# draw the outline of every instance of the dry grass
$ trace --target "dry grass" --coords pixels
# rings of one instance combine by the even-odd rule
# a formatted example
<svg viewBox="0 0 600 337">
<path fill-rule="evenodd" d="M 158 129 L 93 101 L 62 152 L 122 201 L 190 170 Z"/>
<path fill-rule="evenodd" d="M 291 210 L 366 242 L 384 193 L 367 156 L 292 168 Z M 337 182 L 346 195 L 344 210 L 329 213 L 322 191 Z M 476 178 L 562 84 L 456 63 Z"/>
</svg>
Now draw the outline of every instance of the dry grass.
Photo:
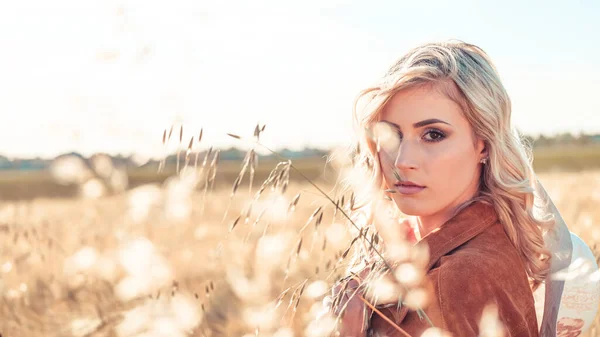
<svg viewBox="0 0 600 337">
<path fill-rule="evenodd" d="M 294 174 L 287 164 L 260 164 L 276 170 L 255 178 L 263 187 L 248 188 L 250 175 L 259 171 L 250 154 L 243 170 L 247 174 L 235 176 L 233 185 L 216 184 L 218 161 L 208 158 L 206 166 L 198 165 L 198 174 L 170 178 L 159 184 L 141 185 L 129 191 L 99 198 L 57 199 L 47 198 L 5 203 L 0 206 L 0 325 L 1 336 L 183 336 L 187 334 L 195 336 L 326 336 L 327 320 L 315 325 L 315 316 L 325 293 L 343 272 L 349 244 L 358 233 L 340 224 L 344 218 L 312 185 L 289 177 Z M 584 171 L 577 173 L 541 173 L 540 178 L 572 231 L 594 248 L 596 256 L 600 256 L 597 244 L 600 240 L 600 214 L 596 206 L 600 200 L 600 171 Z M 586 336 L 597 336 L 599 320 Z M 346 196 L 340 207 L 347 207 L 351 200 Z M 328 193 L 333 186 L 319 181 Z"/>
</svg>

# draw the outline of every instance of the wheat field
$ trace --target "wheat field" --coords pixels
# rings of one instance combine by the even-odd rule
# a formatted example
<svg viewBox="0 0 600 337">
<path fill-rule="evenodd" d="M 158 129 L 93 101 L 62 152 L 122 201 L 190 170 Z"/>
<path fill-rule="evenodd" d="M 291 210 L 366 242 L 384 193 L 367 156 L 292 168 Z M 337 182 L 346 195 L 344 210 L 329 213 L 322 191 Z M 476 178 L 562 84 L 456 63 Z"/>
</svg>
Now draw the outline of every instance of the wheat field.
<svg viewBox="0 0 600 337">
<path fill-rule="evenodd" d="M 343 202 L 336 196 L 340 211 L 310 183 L 296 176 L 291 181 L 289 161 L 268 168 L 272 174 L 249 187 L 250 162 L 243 178 L 228 186 L 211 184 L 218 172 L 187 170 L 160 183 L 148 184 L 125 190 L 103 193 L 86 183 L 79 198 L 39 198 L 23 201 L 8 201 L 0 205 L 0 336 L 13 336 L 327 336 L 334 320 L 317 320 L 323 297 L 344 271 L 350 243 L 357 232 L 349 227 L 340 213 L 353 201 L 348 195 Z M 540 173 L 539 177 L 570 229 L 592 247 L 596 256 L 600 258 L 600 214 L 597 205 L 600 200 L 600 170 L 590 170 L 573 173 L 557 172 Z M 332 197 L 336 191 L 331 179 L 315 179 L 315 183 Z M 600 336 L 600 319 L 584 336 Z"/>
</svg>

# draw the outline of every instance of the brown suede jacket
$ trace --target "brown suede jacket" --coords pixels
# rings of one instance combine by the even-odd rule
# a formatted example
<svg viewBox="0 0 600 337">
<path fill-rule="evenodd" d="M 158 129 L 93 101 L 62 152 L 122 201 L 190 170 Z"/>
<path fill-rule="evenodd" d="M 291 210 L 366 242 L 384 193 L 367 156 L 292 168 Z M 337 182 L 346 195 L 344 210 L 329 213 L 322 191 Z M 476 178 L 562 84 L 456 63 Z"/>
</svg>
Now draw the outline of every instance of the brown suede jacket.
<svg viewBox="0 0 600 337">
<path fill-rule="evenodd" d="M 479 323 L 485 306 L 494 302 L 497 306 L 499 319 L 506 328 L 505 337 L 531 337 L 539 335 L 533 297 L 524 265 L 516 249 L 508 238 L 493 206 L 481 201 L 477 201 L 467 206 L 437 230 L 424 237 L 418 244 L 428 244 L 430 252 L 430 259 L 427 269 L 426 288 L 430 293 L 429 305 L 424 310 L 434 326 L 449 332 L 455 337 L 480 336 Z M 418 314 L 404 306 L 398 308 L 394 306 L 380 309 L 383 314 L 412 336 L 419 336 L 431 325 L 425 320 L 421 320 Z M 405 336 L 377 314 L 372 314 L 368 336 Z"/>
</svg>

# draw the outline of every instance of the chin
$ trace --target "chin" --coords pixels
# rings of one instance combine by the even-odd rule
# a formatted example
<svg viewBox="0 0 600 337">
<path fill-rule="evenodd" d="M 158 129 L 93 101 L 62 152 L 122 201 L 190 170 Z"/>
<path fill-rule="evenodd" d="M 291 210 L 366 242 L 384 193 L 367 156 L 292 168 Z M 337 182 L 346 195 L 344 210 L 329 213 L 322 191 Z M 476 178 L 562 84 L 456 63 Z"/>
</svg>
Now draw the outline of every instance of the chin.
<svg viewBox="0 0 600 337">
<path fill-rule="evenodd" d="M 411 216 L 420 216 L 425 215 L 429 213 L 422 201 L 412 200 L 409 199 L 407 200 L 403 198 L 402 200 L 394 199 L 395 203 L 398 208 L 403 214 Z"/>
</svg>

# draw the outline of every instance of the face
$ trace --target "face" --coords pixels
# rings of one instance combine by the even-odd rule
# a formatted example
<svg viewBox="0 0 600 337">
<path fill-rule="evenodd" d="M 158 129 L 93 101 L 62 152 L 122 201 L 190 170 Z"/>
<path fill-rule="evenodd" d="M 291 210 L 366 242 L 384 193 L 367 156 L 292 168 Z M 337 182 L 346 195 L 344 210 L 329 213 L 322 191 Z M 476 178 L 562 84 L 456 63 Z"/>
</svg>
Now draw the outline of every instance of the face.
<svg viewBox="0 0 600 337">
<path fill-rule="evenodd" d="M 379 158 L 386 189 L 393 189 L 397 192 L 390 195 L 402 213 L 409 215 L 424 217 L 450 213 L 458 205 L 474 196 L 477 191 L 481 167 L 480 160 L 486 156 L 484 141 L 474 139 L 472 130 L 459 105 L 434 88 L 427 85 L 400 91 L 393 96 L 383 109 L 381 117 L 374 130 L 375 135 L 379 136 L 380 144 Z M 415 188 L 399 186 L 398 176 L 403 182 L 410 182 L 422 186 Z"/>
</svg>

